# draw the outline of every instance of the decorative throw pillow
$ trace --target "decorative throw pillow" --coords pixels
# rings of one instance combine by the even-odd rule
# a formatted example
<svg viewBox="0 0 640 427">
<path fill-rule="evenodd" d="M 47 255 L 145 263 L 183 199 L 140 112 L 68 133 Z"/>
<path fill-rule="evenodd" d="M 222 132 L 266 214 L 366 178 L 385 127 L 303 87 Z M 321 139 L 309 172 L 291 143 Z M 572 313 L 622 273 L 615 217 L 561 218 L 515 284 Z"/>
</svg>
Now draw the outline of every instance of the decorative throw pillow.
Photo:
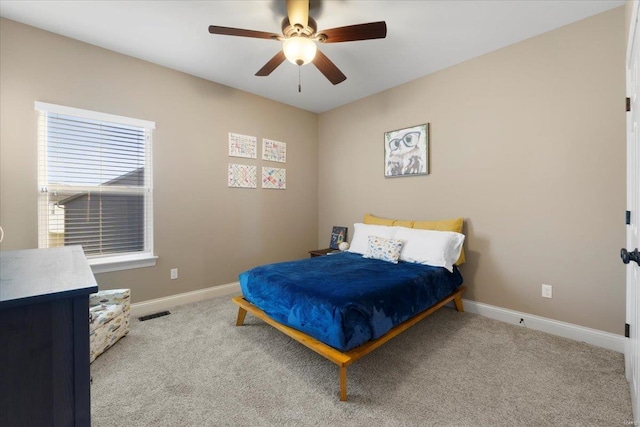
<svg viewBox="0 0 640 427">
<path fill-rule="evenodd" d="M 368 249 L 367 253 L 363 255 L 366 258 L 376 259 L 397 264 L 404 245 L 404 241 L 400 240 L 376 236 L 368 236 Z"/>
</svg>

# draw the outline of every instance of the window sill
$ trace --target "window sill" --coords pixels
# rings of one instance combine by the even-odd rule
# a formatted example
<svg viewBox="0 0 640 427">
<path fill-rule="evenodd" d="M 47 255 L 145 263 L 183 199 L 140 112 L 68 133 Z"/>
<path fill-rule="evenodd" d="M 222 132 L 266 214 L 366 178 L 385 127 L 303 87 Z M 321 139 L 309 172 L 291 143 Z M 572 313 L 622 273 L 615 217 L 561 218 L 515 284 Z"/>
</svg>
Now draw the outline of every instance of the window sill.
<svg viewBox="0 0 640 427">
<path fill-rule="evenodd" d="M 138 268 L 149 267 L 155 266 L 158 257 L 150 254 L 144 254 L 140 255 L 127 255 L 99 258 L 90 258 L 88 261 L 94 274 L 126 270 Z"/>
</svg>

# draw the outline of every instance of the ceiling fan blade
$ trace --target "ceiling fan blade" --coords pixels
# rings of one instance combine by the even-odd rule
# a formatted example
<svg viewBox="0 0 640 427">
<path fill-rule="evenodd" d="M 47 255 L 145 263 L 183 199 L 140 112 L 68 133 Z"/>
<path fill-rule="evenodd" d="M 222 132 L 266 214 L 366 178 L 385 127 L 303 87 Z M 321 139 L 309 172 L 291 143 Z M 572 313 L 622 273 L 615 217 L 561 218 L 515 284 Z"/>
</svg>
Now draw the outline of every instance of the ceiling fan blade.
<svg viewBox="0 0 640 427">
<path fill-rule="evenodd" d="M 336 67 L 334 63 L 329 60 L 327 56 L 323 54 L 320 50 L 318 50 L 314 59 L 312 62 L 325 77 L 334 85 L 338 84 L 345 80 L 346 80 L 346 76 Z"/>
<path fill-rule="evenodd" d="M 281 35 L 273 33 L 242 29 L 209 25 L 209 32 L 212 34 L 248 37 L 252 38 L 273 39 L 277 40 L 277 39 L 281 38 Z"/>
<path fill-rule="evenodd" d="M 255 75 L 258 76 L 267 76 L 271 74 L 286 58 L 284 52 L 281 50 L 260 69 Z"/>
<path fill-rule="evenodd" d="M 309 0 L 287 0 L 286 3 L 287 7 L 287 11 L 289 22 L 292 26 L 298 24 L 302 26 L 302 28 L 306 28 L 308 24 L 309 10 Z"/>
<path fill-rule="evenodd" d="M 354 41 L 385 38 L 387 33 L 387 29 L 385 21 L 378 21 L 380 22 L 375 22 L 341 27 L 325 30 L 319 32 L 319 41 L 326 43 L 332 43 Z M 324 40 L 323 34 L 326 38 Z"/>
</svg>

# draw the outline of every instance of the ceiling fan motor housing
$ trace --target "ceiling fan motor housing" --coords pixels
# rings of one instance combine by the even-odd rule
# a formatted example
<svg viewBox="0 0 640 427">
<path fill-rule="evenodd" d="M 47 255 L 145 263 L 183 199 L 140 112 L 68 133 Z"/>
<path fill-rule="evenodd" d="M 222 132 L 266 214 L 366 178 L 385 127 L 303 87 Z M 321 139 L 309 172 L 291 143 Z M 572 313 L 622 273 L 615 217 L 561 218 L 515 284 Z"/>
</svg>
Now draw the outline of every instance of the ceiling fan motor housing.
<svg viewBox="0 0 640 427">
<path fill-rule="evenodd" d="M 301 36 L 311 38 L 313 37 L 317 30 L 317 23 L 313 18 L 309 16 L 308 19 L 308 25 L 305 27 L 299 24 L 291 25 L 288 17 L 284 18 L 281 25 L 283 35 L 286 38 L 297 36 Z"/>
</svg>

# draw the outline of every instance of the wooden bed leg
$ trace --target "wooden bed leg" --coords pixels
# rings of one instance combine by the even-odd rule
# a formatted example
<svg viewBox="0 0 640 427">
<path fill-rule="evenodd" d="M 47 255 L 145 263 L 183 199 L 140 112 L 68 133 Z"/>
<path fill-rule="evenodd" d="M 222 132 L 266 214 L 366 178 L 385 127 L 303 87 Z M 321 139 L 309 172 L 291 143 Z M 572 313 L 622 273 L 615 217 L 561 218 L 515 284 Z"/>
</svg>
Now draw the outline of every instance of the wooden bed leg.
<svg viewBox="0 0 640 427">
<path fill-rule="evenodd" d="M 346 382 L 347 378 L 346 373 L 346 366 L 339 366 L 340 386 L 340 400 L 343 401 L 347 401 L 347 386 Z"/>
<path fill-rule="evenodd" d="M 455 306 L 458 312 L 464 312 L 462 300 L 461 296 L 461 292 L 457 294 L 454 299 Z"/>
<path fill-rule="evenodd" d="M 239 307 L 237 318 L 236 326 L 242 326 L 244 322 L 245 317 L 247 313 L 247 311 L 241 307 Z"/>
</svg>

